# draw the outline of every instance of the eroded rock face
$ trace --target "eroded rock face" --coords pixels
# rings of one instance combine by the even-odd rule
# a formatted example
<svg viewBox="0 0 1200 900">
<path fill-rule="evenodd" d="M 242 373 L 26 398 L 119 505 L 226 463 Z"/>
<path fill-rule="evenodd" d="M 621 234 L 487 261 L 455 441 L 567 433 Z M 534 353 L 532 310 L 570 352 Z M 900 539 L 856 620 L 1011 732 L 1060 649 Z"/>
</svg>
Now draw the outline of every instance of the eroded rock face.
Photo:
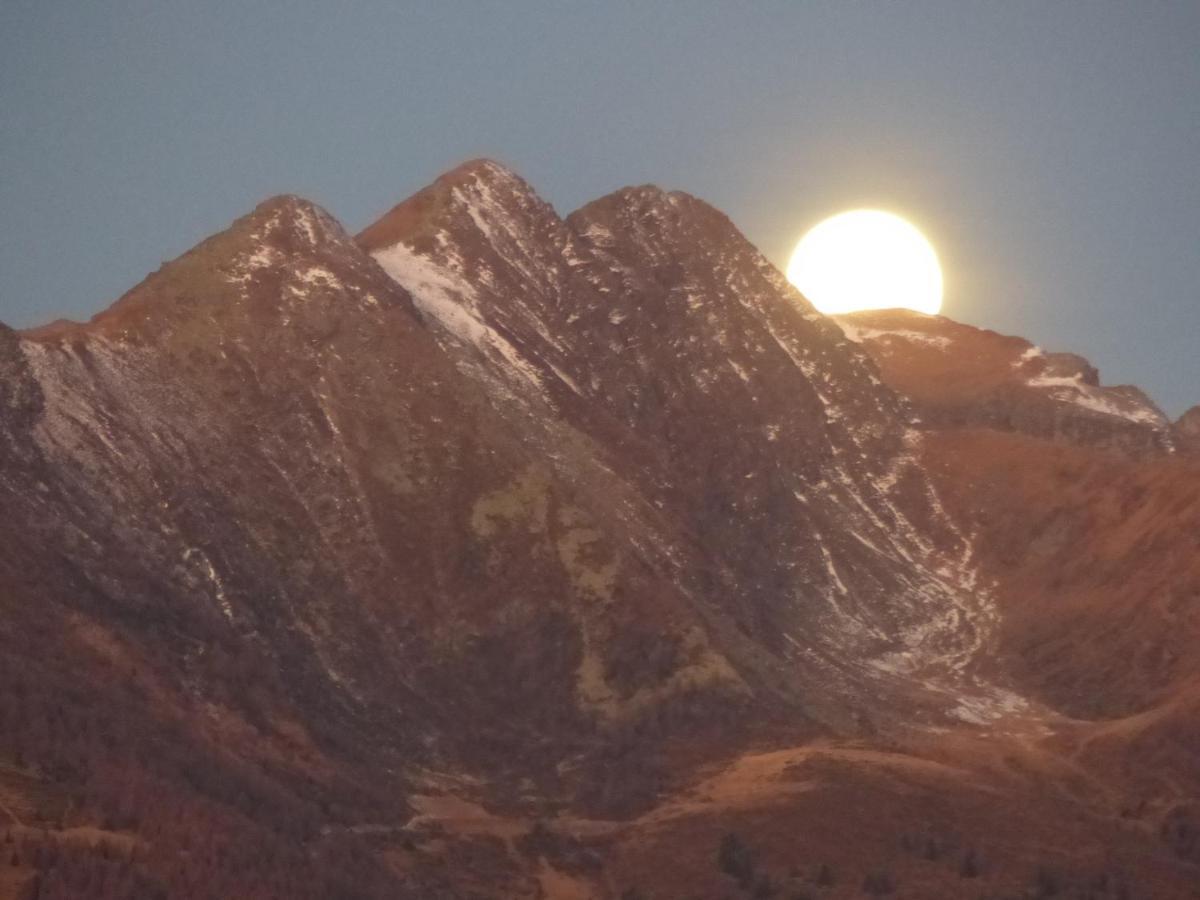
<svg viewBox="0 0 1200 900">
<path fill-rule="evenodd" d="M 912 401 L 924 423 L 933 427 L 991 427 L 1038 437 L 1112 450 L 1135 456 L 1163 454 L 1174 449 L 1169 421 L 1141 389 L 1131 386 L 1101 386 L 1098 371 L 1080 356 L 1068 353 L 1049 353 L 1021 339 L 906 310 L 884 310 L 838 317 L 849 338 L 860 343 L 880 365 L 886 381 Z"/>
</svg>

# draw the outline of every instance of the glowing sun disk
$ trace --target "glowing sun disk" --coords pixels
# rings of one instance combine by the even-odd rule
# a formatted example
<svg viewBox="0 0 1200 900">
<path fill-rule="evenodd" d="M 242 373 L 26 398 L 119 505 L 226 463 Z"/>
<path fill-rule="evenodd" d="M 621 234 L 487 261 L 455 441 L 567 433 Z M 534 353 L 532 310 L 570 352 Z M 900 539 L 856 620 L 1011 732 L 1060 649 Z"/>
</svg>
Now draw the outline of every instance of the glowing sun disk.
<svg viewBox="0 0 1200 900">
<path fill-rule="evenodd" d="M 844 212 L 822 221 L 803 236 L 793 252 L 787 268 L 787 278 L 824 314 L 838 314 L 877 308 L 906 308 L 934 315 L 942 308 L 943 278 L 936 252 L 919 230 L 901 217 L 879 210 L 861 209 Z"/>
</svg>

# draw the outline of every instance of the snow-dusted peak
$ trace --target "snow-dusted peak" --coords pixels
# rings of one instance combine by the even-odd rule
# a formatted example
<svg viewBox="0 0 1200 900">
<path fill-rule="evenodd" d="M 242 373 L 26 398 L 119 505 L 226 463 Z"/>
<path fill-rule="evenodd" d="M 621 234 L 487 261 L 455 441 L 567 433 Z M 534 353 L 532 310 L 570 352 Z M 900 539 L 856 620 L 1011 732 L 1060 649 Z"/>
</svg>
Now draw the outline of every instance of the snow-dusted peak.
<svg viewBox="0 0 1200 900">
<path fill-rule="evenodd" d="M 524 180 L 502 165 L 486 158 L 467 162 L 443 174 L 431 184 L 399 203 L 357 235 L 360 245 L 371 253 L 401 242 L 411 243 L 431 240 L 444 233 L 460 241 L 468 237 L 465 227 L 471 224 L 486 237 L 498 219 L 519 220 L 557 218 L 553 211 Z"/>
<path fill-rule="evenodd" d="M 350 238 L 340 224 L 326 211 L 316 204 L 296 195 L 285 194 L 275 196 L 261 203 L 243 220 L 236 224 L 235 228 L 240 225 L 247 229 L 252 239 L 267 240 L 290 246 L 315 248 L 326 243 L 342 243 Z"/>
<path fill-rule="evenodd" d="M 375 306 L 390 289 L 385 280 L 379 292 L 363 288 L 372 278 L 379 279 L 378 270 L 336 219 L 313 202 L 294 195 L 278 195 L 259 203 L 254 209 L 177 258 L 166 263 L 86 323 L 60 321 L 22 332 L 27 341 L 57 343 L 67 339 L 88 339 L 101 336 L 147 340 L 153 336 L 187 329 L 187 323 L 209 321 L 221 310 L 252 307 L 263 321 L 271 310 L 284 325 L 293 320 L 289 308 L 318 298 L 323 303 Z"/>
<path fill-rule="evenodd" d="M 443 174 L 438 180 L 453 183 L 461 181 L 484 181 L 499 185 L 503 184 L 532 192 L 531 188 L 516 172 L 504 165 L 489 158 L 476 158 L 463 163 Z"/>
<path fill-rule="evenodd" d="M 718 281 L 729 294 L 787 293 L 791 303 L 807 311 L 807 305 L 776 270 L 724 214 L 703 201 L 683 192 L 670 191 L 651 185 L 624 188 L 588 203 L 568 216 L 566 222 L 576 236 L 589 247 L 607 267 L 626 272 L 631 269 L 659 272 L 659 276 L 673 278 L 681 269 L 690 272 L 685 281 Z"/>
<path fill-rule="evenodd" d="M 1170 427 L 1164 415 L 1142 391 L 1131 386 L 1102 386 L 1097 368 L 1077 354 L 1048 352 L 1024 339 L 981 329 L 939 316 L 930 316 L 905 310 L 880 310 L 835 317 L 847 338 L 863 346 L 877 361 L 887 381 L 918 404 L 927 423 L 982 424 L 1079 442 L 1137 451 L 1171 449 Z"/>
<path fill-rule="evenodd" d="M 710 238 L 716 236 L 731 240 L 746 240 L 725 215 L 707 203 L 685 192 L 666 190 L 656 185 L 648 184 L 620 189 L 586 204 L 567 217 L 567 222 L 576 230 L 582 232 L 595 225 L 618 225 L 624 229 L 630 229 L 652 234 L 660 238 L 677 238 L 709 232 Z"/>
<path fill-rule="evenodd" d="M 213 239 L 217 245 L 212 248 L 226 258 L 219 266 L 229 281 L 242 287 L 243 292 L 266 279 L 282 280 L 294 283 L 292 293 L 305 293 L 304 287 L 322 283 L 337 287 L 341 282 L 332 270 L 344 264 L 357 264 L 362 255 L 354 240 L 334 218 L 314 203 L 293 195 L 279 195 L 261 203 L 250 214 L 234 223 L 229 230 Z"/>
<path fill-rule="evenodd" d="M 462 364 L 476 369 L 480 360 L 488 360 L 493 374 L 519 395 L 543 395 L 546 383 L 554 383 L 573 393 L 579 389 L 561 367 L 563 349 L 541 316 L 545 298 L 565 298 L 573 278 L 570 232 L 552 208 L 520 177 L 491 160 L 475 160 L 457 167 L 394 208 L 359 234 L 357 241 L 413 299 L 420 314 Z"/>
</svg>

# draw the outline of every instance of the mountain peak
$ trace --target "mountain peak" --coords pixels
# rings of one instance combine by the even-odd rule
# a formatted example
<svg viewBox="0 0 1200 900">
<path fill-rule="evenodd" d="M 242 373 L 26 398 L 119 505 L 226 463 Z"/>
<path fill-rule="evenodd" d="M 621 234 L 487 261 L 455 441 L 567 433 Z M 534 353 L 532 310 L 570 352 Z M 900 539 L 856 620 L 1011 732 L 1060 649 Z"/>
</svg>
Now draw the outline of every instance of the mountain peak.
<svg viewBox="0 0 1200 900">
<path fill-rule="evenodd" d="M 644 254 L 682 253 L 686 256 L 719 252 L 753 260 L 754 267 L 765 266 L 774 270 L 727 216 L 706 202 L 684 192 L 667 190 L 651 183 L 620 189 L 586 204 L 569 215 L 566 221 L 573 231 L 603 246 L 605 233 L 621 233 L 631 237 L 636 236 Z M 784 288 L 783 280 L 779 279 L 776 288 Z"/>
<path fill-rule="evenodd" d="M 160 267 L 85 324 L 61 320 L 23 332 L 26 337 L 38 341 L 94 331 L 123 331 L 137 323 L 152 323 L 169 310 L 234 303 L 253 294 L 287 292 L 290 283 L 292 295 L 321 284 L 333 285 L 338 281 L 331 271 L 349 264 L 362 253 L 337 220 L 318 205 L 297 195 L 283 194 L 266 199 L 231 224 Z"/>
<path fill-rule="evenodd" d="M 453 228 L 455 218 L 463 225 L 468 216 L 480 230 L 487 231 L 488 206 L 493 212 L 496 207 L 549 210 L 548 204 L 541 200 L 527 182 L 510 169 L 492 160 L 481 158 L 468 161 L 442 174 L 432 183 L 399 203 L 357 235 L 358 243 L 369 253 L 436 233 L 440 229 Z"/>
<path fill-rule="evenodd" d="M 589 202 L 568 216 L 567 223 L 587 221 L 603 218 L 616 218 L 632 220 L 673 216 L 678 220 L 685 218 L 699 218 L 721 223 L 736 233 L 736 226 L 722 213 L 704 201 L 685 192 L 668 190 L 654 184 L 642 184 L 622 188 Z"/>
<path fill-rule="evenodd" d="M 311 249 L 328 242 L 341 242 L 348 239 L 341 225 L 327 212 L 314 202 L 293 194 L 280 194 L 262 201 L 248 214 L 235 221 L 226 232 L 216 235 L 235 237 L 254 242 L 269 242 L 289 250 Z"/>
<path fill-rule="evenodd" d="M 525 181 L 510 168 L 490 158 L 481 157 L 466 161 L 442 174 L 436 181 L 451 184 L 480 179 L 495 182 L 518 182 L 525 185 Z"/>
</svg>

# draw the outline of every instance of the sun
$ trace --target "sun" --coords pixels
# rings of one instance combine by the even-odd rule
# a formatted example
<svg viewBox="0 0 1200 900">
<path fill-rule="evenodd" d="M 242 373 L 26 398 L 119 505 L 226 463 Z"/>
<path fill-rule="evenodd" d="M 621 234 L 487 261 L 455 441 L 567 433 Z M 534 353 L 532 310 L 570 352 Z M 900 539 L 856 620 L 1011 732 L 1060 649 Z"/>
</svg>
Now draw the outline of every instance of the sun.
<svg viewBox="0 0 1200 900">
<path fill-rule="evenodd" d="M 938 314 L 942 304 L 944 282 L 935 249 L 916 227 L 897 215 L 880 210 L 859 209 L 840 213 L 821 222 L 805 234 L 792 253 L 787 269 L 788 280 L 821 312 L 830 315 L 880 308 L 905 308 L 929 314 Z"/>
</svg>

